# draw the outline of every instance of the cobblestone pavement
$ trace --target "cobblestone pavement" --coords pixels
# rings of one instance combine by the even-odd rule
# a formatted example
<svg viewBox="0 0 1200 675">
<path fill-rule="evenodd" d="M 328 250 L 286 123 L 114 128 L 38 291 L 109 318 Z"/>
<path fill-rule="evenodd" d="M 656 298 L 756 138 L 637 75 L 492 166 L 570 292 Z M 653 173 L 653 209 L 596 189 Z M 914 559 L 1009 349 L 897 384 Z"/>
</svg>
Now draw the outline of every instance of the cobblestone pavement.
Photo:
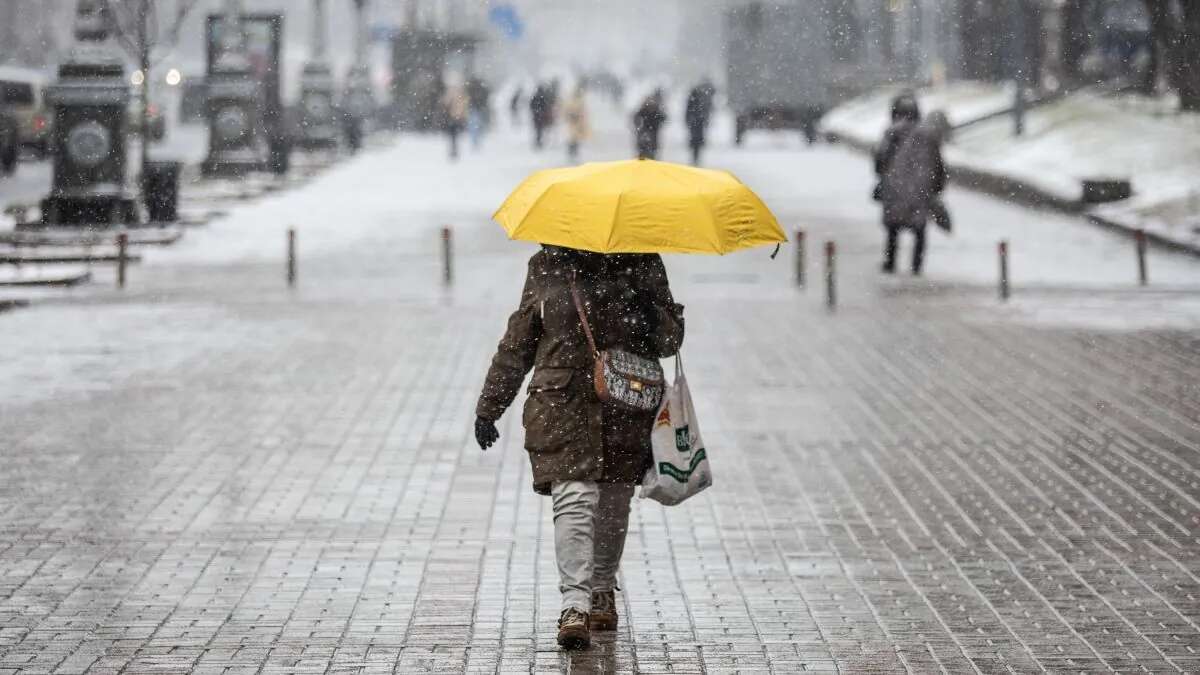
<svg viewBox="0 0 1200 675">
<path fill-rule="evenodd" d="M 1112 331 L 1088 323 L 1115 315 L 1174 318 L 1191 298 L 1180 288 L 1138 291 L 1119 286 L 1019 288 L 1014 304 L 1001 308 L 987 285 L 939 272 L 948 245 L 935 240 L 929 283 L 876 277 L 877 231 L 864 204 L 859 215 L 833 217 L 826 206 L 868 194 L 863 160 L 834 150 L 787 149 L 805 179 L 729 157 L 787 219 L 841 243 L 841 307 L 829 314 L 818 289 L 796 290 L 789 261 L 754 253 L 719 259 L 669 259 L 675 292 L 688 306 L 687 366 L 717 478 L 707 495 L 674 509 L 637 504 L 623 572 L 620 631 L 580 655 L 560 655 L 552 635 L 557 599 L 548 503 L 532 493 L 516 415 L 505 416 L 500 447 L 482 455 L 469 436 L 473 402 L 506 314 L 516 302 L 527 248 L 504 241 L 481 212 L 410 208 L 351 216 L 381 221 L 338 246 L 302 257 L 302 287 L 287 293 L 275 263 L 171 264 L 171 256 L 139 269 L 125 296 L 107 292 L 0 315 L 6 396 L 0 406 L 0 673 L 207 672 L 998 672 L 1200 672 L 1200 334 L 1191 326 Z M 457 282 L 445 289 L 438 282 L 437 227 L 457 222 Z M 496 168 L 462 167 L 464 185 L 494 171 L 513 181 L 533 160 L 513 160 Z M 1086 230 L 1073 256 L 1102 261 L 1113 239 Z M 1004 206 L 994 219 L 1025 218 L 1053 227 L 1083 227 Z M 991 202 L 956 194 L 962 208 Z"/>
</svg>

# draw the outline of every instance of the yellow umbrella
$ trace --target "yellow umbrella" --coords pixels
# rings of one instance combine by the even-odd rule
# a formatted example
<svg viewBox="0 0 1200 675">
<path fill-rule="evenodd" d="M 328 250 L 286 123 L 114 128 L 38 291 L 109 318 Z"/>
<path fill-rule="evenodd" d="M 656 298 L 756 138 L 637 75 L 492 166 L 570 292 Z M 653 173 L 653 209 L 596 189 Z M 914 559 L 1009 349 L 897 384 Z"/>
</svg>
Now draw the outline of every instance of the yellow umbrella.
<svg viewBox="0 0 1200 675">
<path fill-rule="evenodd" d="M 518 187 L 493 216 L 511 238 L 602 253 L 699 253 L 722 254 L 748 248 L 785 242 L 786 237 L 772 213 L 753 192 L 730 173 L 646 160 L 629 160 L 542 171 L 531 176 Z"/>
</svg>

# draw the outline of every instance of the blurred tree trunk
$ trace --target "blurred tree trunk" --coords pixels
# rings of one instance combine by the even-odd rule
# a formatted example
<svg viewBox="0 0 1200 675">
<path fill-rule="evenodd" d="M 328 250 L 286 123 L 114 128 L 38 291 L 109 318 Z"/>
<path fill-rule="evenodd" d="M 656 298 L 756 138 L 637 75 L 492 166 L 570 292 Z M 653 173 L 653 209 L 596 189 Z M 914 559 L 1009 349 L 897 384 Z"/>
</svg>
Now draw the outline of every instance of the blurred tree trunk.
<svg viewBox="0 0 1200 675">
<path fill-rule="evenodd" d="M 1190 0 L 1182 4 L 1182 24 L 1179 37 L 1174 70 L 1178 77 L 1177 86 L 1179 90 L 1182 110 L 1200 113 L 1200 2 Z"/>
<path fill-rule="evenodd" d="M 1064 76 L 1069 86 L 1078 85 L 1083 79 L 1081 69 L 1090 41 L 1090 37 L 1085 19 L 1086 15 L 1088 0 L 1066 0 L 1062 8 L 1061 58 Z M 1159 0 L 1146 0 L 1153 3 Z"/>
<path fill-rule="evenodd" d="M 993 0 L 960 0 L 959 5 L 962 50 L 961 55 L 963 75 L 968 79 L 993 82 L 1002 81 L 1009 76 L 1006 60 L 1010 55 L 1001 41 L 1004 37 L 1004 29 L 997 30 L 997 22 L 1007 16 L 1003 7 L 998 8 L 993 5 Z"/>
<path fill-rule="evenodd" d="M 1159 81 L 1164 79 L 1173 87 L 1179 87 L 1179 77 L 1178 66 L 1180 62 L 1181 34 L 1172 10 L 1172 0 L 1144 0 L 1151 22 L 1151 61 L 1144 80 L 1139 87 L 1142 93 L 1149 95 L 1155 93 Z"/>
</svg>

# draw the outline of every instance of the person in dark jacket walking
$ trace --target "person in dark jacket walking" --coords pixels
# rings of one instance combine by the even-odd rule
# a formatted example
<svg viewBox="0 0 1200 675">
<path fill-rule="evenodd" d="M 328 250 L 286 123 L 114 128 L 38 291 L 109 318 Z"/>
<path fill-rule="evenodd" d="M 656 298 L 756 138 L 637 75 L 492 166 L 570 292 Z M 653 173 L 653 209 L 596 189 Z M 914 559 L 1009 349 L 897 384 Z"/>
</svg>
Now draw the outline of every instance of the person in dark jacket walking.
<svg viewBox="0 0 1200 675">
<path fill-rule="evenodd" d="M 715 88 L 710 81 L 706 80 L 692 89 L 688 97 L 685 112 L 685 119 L 689 134 L 689 144 L 692 154 L 692 163 L 697 166 L 700 164 L 702 151 L 706 144 L 706 132 L 711 116 L 715 94 Z"/>
<path fill-rule="evenodd" d="M 659 137 L 661 129 L 668 119 L 663 107 L 664 92 L 659 89 L 646 98 L 633 117 L 633 126 L 635 138 L 637 157 L 641 159 L 657 159 L 659 148 Z"/>
<path fill-rule="evenodd" d="M 886 176 L 901 145 L 920 120 L 920 108 L 914 94 L 905 91 L 892 100 L 891 115 L 891 122 L 875 152 L 874 165 L 877 181 L 873 196 L 876 201 L 882 202 L 885 190 Z M 894 273 L 899 234 L 903 228 L 903 224 L 888 222 L 886 208 L 883 225 L 886 231 L 886 238 L 882 271 L 886 273 Z"/>
<path fill-rule="evenodd" d="M 544 138 L 546 130 L 552 125 L 554 117 L 554 97 L 550 86 L 546 84 L 540 84 L 529 99 L 530 112 L 535 134 L 534 143 L 536 149 L 542 149 L 544 145 Z"/>
<path fill-rule="evenodd" d="M 441 101 L 444 129 L 450 141 L 450 158 L 456 161 L 459 156 L 459 136 L 467 124 L 469 109 L 469 98 L 463 85 L 455 84 L 447 87 Z"/>
<path fill-rule="evenodd" d="M 875 172 L 879 180 L 874 197 L 877 202 L 881 199 L 882 179 L 895 154 L 908 132 L 912 130 L 920 120 L 920 110 L 918 102 L 913 94 L 905 92 L 893 98 L 891 110 L 891 124 L 876 149 L 874 160 Z"/>
<path fill-rule="evenodd" d="M 523 87 L 517 86 L 514 91 L 509 102 L 510 116 L 514 127 L 520 127 L 520 110 L 524 95 Z"/>
<path fill-rule="evenodd" d="M 944 115 L 937 113 L 924 122 L 915 121 L 915 104 L 901 108 L 902 116 L 885 137 L 875 167 L 880 176 L 879 198 L 883 207 L 883 220 L 887 233 L 882 269 L 886 273 L 894 273 L 900 231 L 910 230 L 915 235 L 911 270 L 914 275 L 921 275 L 923 266 L 926 242 L 926 228 L 930 218 L 937 214 L 940 220 L 945 215 L 941 200 L 948 178 L 941 151 L 942 142 L 947 126 Z"/>
<path fill-rule="evenodd" d="M 520 304 L 510 319 L 488 373 L 476 410 L 475 435 L 481 448 L 486 449 L 497 441 L 496 421 L 513 402 L 528 370 L 534 369 L 522 418 L 536 493 L 552 496 L 556 552 L 562 597 L 558 642 L 566 648 L 587 647 L 592 630 L 616 630 L 617 622 L 614 588 L 627 532 L 630 498 L 652 462 L 650 435 L 655 416 L 654 412 L 631 412 L 600 402 L 593 385 L 594 354 L 589 349 L 571 291 L 572 284 L 579 292 L 599 349 L 619 347 L 648 358 L 664 358 L 678 353 L 684 336 L 683 307 L 674 302 L 661 258 L 657 255 L 600 255 L 545 245 L 530 261 Z"/>
<path fill-rule="evenodd" d="M 468 110 L 467 127 L 473 149 L 478 150 L 481 144 L 484 133 L 491 127 L 491 91 L 487 83 L 476 75 L 467 80 L 466 89 L 468 100 Z"/>
</svg>

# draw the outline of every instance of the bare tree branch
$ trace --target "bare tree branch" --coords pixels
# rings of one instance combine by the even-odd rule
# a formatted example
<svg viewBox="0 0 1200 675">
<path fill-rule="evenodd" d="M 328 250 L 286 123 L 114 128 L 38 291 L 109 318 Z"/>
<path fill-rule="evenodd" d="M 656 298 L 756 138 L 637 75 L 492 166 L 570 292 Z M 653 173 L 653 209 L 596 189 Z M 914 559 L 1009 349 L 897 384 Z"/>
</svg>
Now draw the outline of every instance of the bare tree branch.
<svg viewBox="0 0 1200 675">
<path fill-rule="evenodd" d="M 102 6 L 104 13 L 109 19 L 110 26 L 120 47 L 133 59 L 139 58 L 141 47 L 138 39 L 137 22 L 137 12 L 122 0 L 102 0 Z"/>
<path fill-rule="evenodd" d="M 200 0 L 179 0 L 176 9 L 176 13 L 171 25 L 167 30 L 165 39 L 163 40 L 164 44 L 173 46 L 178 44 L 179 37 L 182 26 L 187 18 L 200 2 Z"/>
<path fill-rule="evenodd" d="M 157 64 L 165 56 L 164 52 L 177 45 L 183 24 L 194 9 L 200 4 L 201 0 L 179 0 L 169 26 L 164 29 L 158 15 L 159 0 L 152 0 L 147 3 L 148 16 L 141 17 L 141 0 L 102 0 L 103 7 L 110 18 L 110 24 L 119 45 L 133 59 L 140 61 L 144 47 L 152 54 L 152 64 Z M 141 44 L 139 26 L 140 21 L 146 22 L 146 45 Z"/>
</svg>

